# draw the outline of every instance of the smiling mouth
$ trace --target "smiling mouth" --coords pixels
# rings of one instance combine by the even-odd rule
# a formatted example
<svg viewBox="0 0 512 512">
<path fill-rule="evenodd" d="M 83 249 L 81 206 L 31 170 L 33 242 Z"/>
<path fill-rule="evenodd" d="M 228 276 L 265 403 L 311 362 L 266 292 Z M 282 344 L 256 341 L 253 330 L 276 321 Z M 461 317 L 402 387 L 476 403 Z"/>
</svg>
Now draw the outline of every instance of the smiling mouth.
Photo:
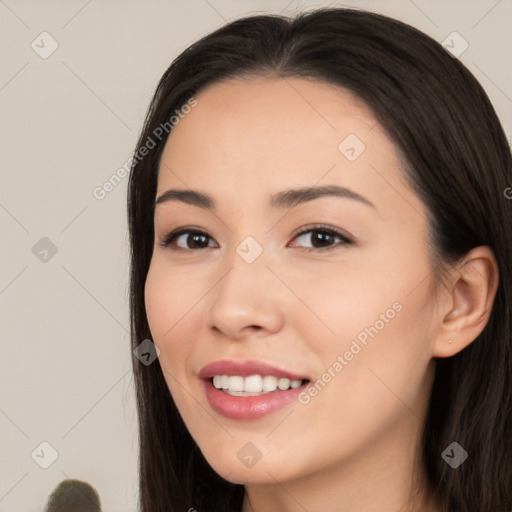
<svg viewBox="0 0 512 512">
<path fill-rule="evenodd" d="M 213 386 L 220 391 L 232 396 L 259 396 L 274 392 L 286 391 L 298 388 L 310 382 L 308 379 L 298 380 L 294 380 L 284 377 L 278 377 L 271 375 L 259 375 L 255 374 L 246 377 L 234 375 L 215 375 L 209 379 Z"/>
</svg>

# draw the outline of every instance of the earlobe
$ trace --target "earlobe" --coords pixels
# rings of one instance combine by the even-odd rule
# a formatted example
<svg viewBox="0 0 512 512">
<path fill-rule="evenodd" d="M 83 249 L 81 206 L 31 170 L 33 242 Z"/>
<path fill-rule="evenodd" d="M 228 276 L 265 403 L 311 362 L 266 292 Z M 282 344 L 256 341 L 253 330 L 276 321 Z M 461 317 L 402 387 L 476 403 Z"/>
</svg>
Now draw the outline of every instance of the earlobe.
<svg viewBox="0 0 512 512">
<path fill-rule="evenodd" d="M 494 302 L 499 280 L 499 272 L 495 257 L 491 249 L 486 246 L 480 246 L 471 250 L 454 269 L 453 275 L 447 287 L 450 293 L 445 302 L 446 308 L 439 310 L 439 325 L 434 345 L 433 356 L 442 358 L 453 356 L 468 346 L 481 334 L 488 322 Z"/>
</svg>

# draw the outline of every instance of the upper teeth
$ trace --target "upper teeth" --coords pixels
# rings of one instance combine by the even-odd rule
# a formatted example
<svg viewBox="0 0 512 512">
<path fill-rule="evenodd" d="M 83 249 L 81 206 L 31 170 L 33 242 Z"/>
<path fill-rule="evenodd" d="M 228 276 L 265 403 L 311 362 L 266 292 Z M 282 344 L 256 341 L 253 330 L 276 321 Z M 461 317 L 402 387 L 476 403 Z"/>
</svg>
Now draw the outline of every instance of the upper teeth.
<svg viewBox="0 0 512 512">
<path fill-rule="evenodd" d="M 290 388 L 298 388 L 301 384 L 302 380 L 291 380 L 287 378 L 280 378 L 268 375 L 264 376 L 258 375 L 252 375 L 247 377 L 222 375 L 215 375 L 213 378 L 213 384 L 218 389 L 222 389 L 233 392 L 246 392 L 257 393 L 274 391 L 278 388 L 281 390 L 286 390 Z"/>
</svg>

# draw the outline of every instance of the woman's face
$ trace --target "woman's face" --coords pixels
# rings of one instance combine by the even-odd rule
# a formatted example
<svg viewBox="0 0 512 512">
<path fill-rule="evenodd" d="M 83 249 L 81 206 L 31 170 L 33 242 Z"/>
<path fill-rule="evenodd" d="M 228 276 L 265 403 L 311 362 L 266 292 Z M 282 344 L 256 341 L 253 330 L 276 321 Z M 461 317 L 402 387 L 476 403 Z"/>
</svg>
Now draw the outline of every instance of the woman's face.
<svg viewBox="0 0 512 512">
<path fill-rule="evenodd" d="M 209 86 L 195 97 L 197 105 L 172 129 L 159 168 L 157 198 L 169 190 L 192 190 L 209 197 L 209 203 L 193 195 L 168 194 L 154 209 L 155 244 L 145 290 L 148 321 L 166 382 L 185 423 L 210 465 L 223 477 L 235 483 L 269 483 L 294 479 L 374 457 L 376 475 L 389 468 L 390 460 L 408 460 L 421 426 L 433 376 L 432 348 L 436 334 L 434 300 L 428 291 L 433 277 L 428 248 L 427 214 L 423 204 L 404 183 L 396 150 L 368 108 L 352 94 L 328 84 L 296 78 L 280 79 L 256 78 L 231 80 Z M 184 227 L 193 232 L 180 234 L 166 247 L 161 246 L 168 234 Z M 320 192 L 291 193 L 287 191 L 320 187 Z M 243 386 L 255 395 L 239 396 Z"/>
</svg>

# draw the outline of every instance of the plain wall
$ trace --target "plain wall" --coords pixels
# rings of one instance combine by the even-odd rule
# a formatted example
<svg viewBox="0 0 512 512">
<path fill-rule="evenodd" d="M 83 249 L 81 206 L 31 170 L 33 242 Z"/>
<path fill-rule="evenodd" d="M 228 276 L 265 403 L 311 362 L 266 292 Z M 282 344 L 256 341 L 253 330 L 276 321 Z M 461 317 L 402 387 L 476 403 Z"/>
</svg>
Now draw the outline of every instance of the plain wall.
<svg viewBox="0 0 512 512">
<path fill-rule="evenodd" d="M 2 234 L 0 273 L 0 310 L 1 346 L 0 369 L 0 512 L 40 512 L 53 488 L 66 477 L 89 481 L 100 491 L 104 512 L 135 512 L 137 500 L 137 434 L 129 340 L 128 287 L 128 251 L 126 213 L 126 177 L 100 200 L 93 193 L 123 166 L 132 153 L 156 82 L 175 56 L 193 41 L 230 20 L 255 12 L 290 13 L 320 5 L 348 5 L 374 10 L 408 22 L 441 42 L 456 30 L 470 45 L 460 57 L 487 91 L 510 138 L 512 131 L 512 0 L 415 0 L 327 2 L 204 0 L 179 1 L 87 0 L 46 1 L 0 0 L 0 223 Z M 48 442 L 59 455 L 46 470 L 39 465 L 51 462 L 52 450 L 41 442 Z M 59 45 L 55 52 L 43 59 L 53 43 L 46 31 Z"/>
</svg>

